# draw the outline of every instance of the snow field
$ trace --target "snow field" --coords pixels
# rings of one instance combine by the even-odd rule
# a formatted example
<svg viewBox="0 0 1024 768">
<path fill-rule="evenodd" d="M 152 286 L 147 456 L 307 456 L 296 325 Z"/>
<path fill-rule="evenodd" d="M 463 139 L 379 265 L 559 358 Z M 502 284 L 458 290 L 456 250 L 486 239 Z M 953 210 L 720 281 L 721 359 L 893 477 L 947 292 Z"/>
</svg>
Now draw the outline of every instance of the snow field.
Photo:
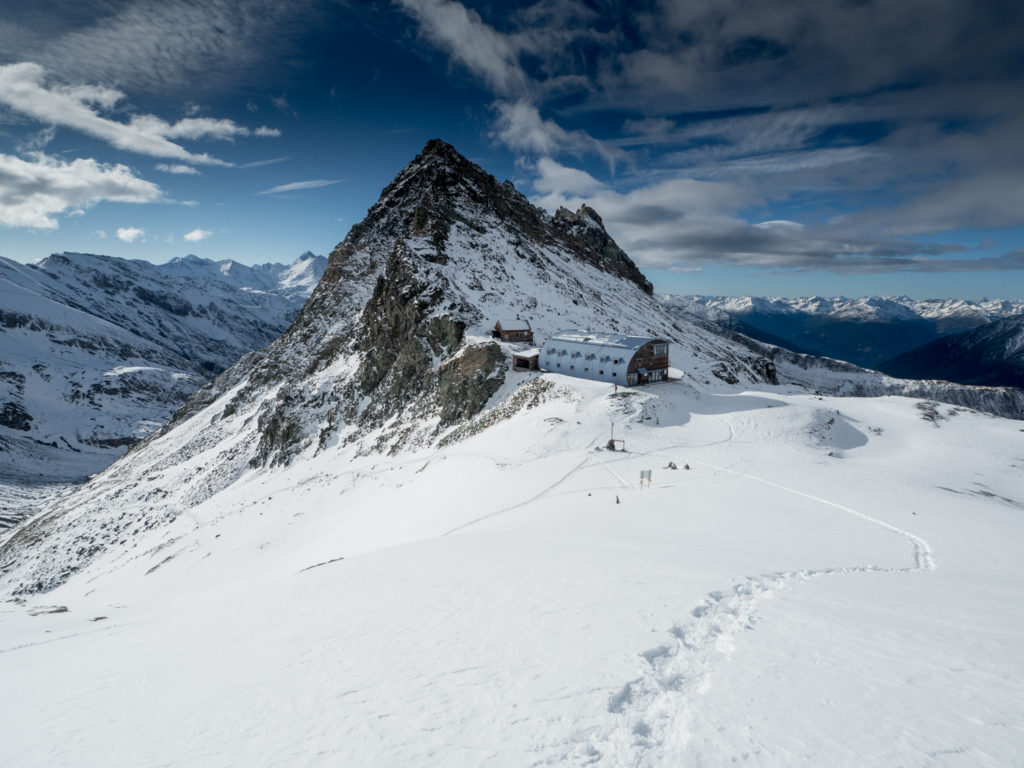
<svg viewBox="0 0 1024 768">
<path fill-rule="evenodd" d="M 248 475 L 161 529 L 140 533 L 140 546 L 121 557 L 98 560 L 62 588 L 0 613 L 0 673 L 10 694 L 0 752 L 9 765 L 314 765 L 521 766 L 525 765 L 1012 766 L 1024 749 L 1021 574 L 1022 452 L 1017 423 L 964 412 L 932 425 L 905 399 L 845 400 L 763 392 L 712 396 L 677 382 L 611 396 L 607 385 L 552 377 L 576 394 L 544 403 L 439 452 L 355 459 L 341 447 L 278 471 Z M 602 451 L 613 424 L 627 452 Z M 640 469 L 653 469 L 653 486 L 640 490 Z M 30 613 L 65 604 L 67 613 Z"/>
</svg>

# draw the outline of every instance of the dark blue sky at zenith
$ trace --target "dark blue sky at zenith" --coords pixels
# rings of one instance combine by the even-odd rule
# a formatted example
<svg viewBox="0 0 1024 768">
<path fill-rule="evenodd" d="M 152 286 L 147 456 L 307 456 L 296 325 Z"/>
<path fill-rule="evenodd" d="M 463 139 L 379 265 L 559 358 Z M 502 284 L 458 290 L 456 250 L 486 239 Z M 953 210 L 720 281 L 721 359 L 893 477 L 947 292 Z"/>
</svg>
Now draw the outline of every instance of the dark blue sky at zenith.
<svg viewBox="0 0 1024 768">
<path fill-rule="evenodd" d="M 588 203 L 601 214 L 609 231 L 663 292 L 760 295 L 861 294 L 1024 298 L 1024 6 L 1019 2 L 823 0 L 630 2 L 568 0 L 534 3 L 397 0 L 393 2 L 177 0 L 0 0 L 0 256 L 31 262 L 57 251 L 86 251 L 161 262 L 188 253 L 249 263 L 290 260 L 306 249 L 327 254 L 430 138 L 439 137 L 549 210 Z"/>
</svg>

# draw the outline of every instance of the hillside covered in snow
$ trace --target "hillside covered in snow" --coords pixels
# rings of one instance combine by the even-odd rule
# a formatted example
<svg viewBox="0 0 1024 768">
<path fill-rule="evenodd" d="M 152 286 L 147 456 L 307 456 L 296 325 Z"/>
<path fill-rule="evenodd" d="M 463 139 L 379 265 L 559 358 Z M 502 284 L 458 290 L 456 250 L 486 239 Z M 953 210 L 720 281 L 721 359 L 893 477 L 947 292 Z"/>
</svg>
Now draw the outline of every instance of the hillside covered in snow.
<svg viewBox="0 0 1024 768">
<path fill-rule="evenodd" d="M 0 258 L 0 476 L 5 480 L 76 480 L 104 468 L 127 448 L 165 422 L 201 385 L 252 350 L 265 346 L 287 327 L 324 269 L 326 259 L 306 253 L 291 265 L 244 266 L 230 261 L 218 263 L 192 256 L 161 265 L 88 254 L 64 253 L 27 265 Z"/>
<path fill-rule="evenodd" d="M 884 362 L 881 367 L 893 375 L 910 377 L 927 370 L 935 377 L 963 383 L 984 385 L 1005 384 L 1020 388 L 1024 387 L 1024 314 L 1012 316 L 966 331 L 943 337 Z"/>
<path fill-rule="evenodd" d="M 0 590 L 10 611 L 0 626 L 0 672 L 17 706 L 4 713 L 13 736 L 6 745 L 17 764 L 425 766 L 622 765 L 908 766 L 1011 765 L 1024 748 L 1024 666 L 1020 659 L 1023 517 L 1021 423 L 1024 401 L 1020 390 L 895 380 L 855 366 L 780 350 L 665 306 L 589 207 L 550 216 L 436 139 L 399 174 L 331 255 L 322 279 L 288 330 L 269 346 L 247 355 L 195 394 L 175 418 L 85 485 L 49 501 L 43 511 L 0 539 Z M 571 327 L 670 340 L 670 381 L 633 389 L 508 366 L 513 345 L 491 337 L 496 319 L 528 318 L 538 341 Z"/>
<path fill-rule="evenodd" d="M 853 299 L 842 297 L 772 298 L 748 297 L 667 296 L 661 297 L 668 306 L 712 321 L 767 343 L 781 345 L 793 351 L 834 358 L 908 378 L 943 378 L 936 367 L 921 363 L 912 369 L 887 366 L 890 359 L 946 336 L 984 327 L 999 320 L 1024 315 L 1024 301 L 944 299 L 923 300 L 906 297 L 865 297 Z M 1012 381 L 990 376 L 977 379 L 952 378 L 956 382 L 1013 385 Z"/>
</svg>

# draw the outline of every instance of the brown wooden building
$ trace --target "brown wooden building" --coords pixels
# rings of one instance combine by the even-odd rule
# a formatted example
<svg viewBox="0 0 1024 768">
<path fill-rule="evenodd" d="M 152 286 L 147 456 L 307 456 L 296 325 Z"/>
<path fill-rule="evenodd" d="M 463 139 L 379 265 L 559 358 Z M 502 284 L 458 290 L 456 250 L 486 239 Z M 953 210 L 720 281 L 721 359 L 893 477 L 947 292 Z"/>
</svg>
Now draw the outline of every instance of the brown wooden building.
<svg viewBox="0 0 1024 768">
<path fill-rule="evenodd" d="M 495 324 L 494 334 L 503 341 L 533 343 L 533 333 L 529 321 L 518 319 L 513 320 L 500 320 Z"/>
</svg>

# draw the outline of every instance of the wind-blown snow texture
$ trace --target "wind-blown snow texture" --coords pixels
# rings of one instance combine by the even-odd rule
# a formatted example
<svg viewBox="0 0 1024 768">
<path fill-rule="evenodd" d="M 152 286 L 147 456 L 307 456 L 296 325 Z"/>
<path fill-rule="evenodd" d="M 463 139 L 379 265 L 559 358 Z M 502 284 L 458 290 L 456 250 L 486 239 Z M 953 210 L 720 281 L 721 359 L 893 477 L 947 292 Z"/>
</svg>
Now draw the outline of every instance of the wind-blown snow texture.
<svg viewBox="0 0 1024 768">
<path fill-rule="evenodd" d="M 0 258 L 0 477 L 9 480 L 79 480 L 102 469 L 134 443 L 161 425 L 204 383 L 251 350 L 265 346 L 286 328 L 322 273 L 326 259 L 306 253 L 292 264 L 248 267 L 229 261 L 217 263 L 191 256 L 161 265 L 87 254 L 64 253 L 51 256 L 31 266 Z"/>
<path fill-rule="evenodd" d="M 587 210 L 550 217 L 435 140 L 396 179 L 332 255 L 323 279 L 290 329 L 267 349 L 249 355 L 199 392 L 166 428 L 0 541 L 0 587 L 13 614 L 0 625 L 0 668 L 10 700 L 7 747 L 18 765 L 104 764 L 245 765 L 720 765 L 735 762 L 774 766 L 1011 765 L 1024 747 L 1024 671 L 1019 653 L 1022 519 L 1020 423 L 929 400 L 832 398 L 793 383 L 801 376 L 818 388 L 912 386 L 843 364 L 791 355 L 672 313 L 650 296 L 648 286 Z M 549 374 L 512 372 L 489 332 L 496 317 L 527 316 L 539 337 L 573 326 L 670 337 L 674 380 L 636 391 Z M 641 490 L 636 480 L 644 469 L 654 469 L 654 487 Z M 626 452 L 604 450 L 611 433 L 625 441 Z"/>
</svg>

